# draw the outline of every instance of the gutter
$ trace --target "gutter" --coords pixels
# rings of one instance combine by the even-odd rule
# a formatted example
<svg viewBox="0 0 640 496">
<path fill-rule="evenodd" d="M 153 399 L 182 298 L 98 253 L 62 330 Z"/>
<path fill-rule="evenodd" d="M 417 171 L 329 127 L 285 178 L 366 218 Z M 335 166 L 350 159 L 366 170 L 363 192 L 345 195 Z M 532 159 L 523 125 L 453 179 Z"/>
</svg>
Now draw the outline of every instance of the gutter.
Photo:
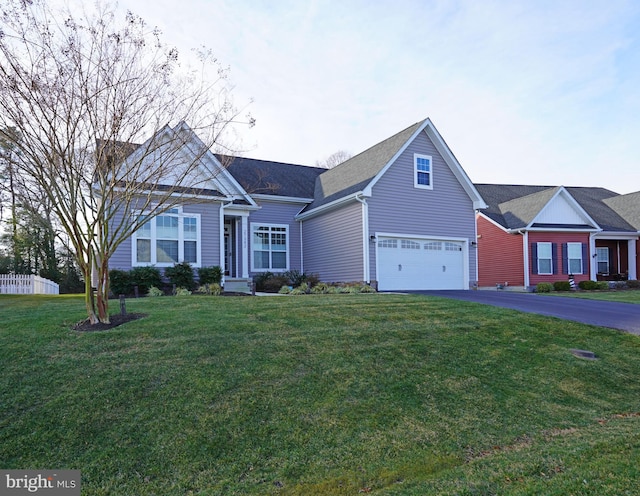
<svg viewBox="0 0 640 496">
<path fill-rule="evenodd" d="M 311 210 L 300 214 L 296 215 L 295 219 L 299 221 L 308 219 L 320 214 L 331 210 L 339 207 L 347 203 L 354 201 L 363 202 L 359 199 L 368 196 L 363 191 L 359 191 L 355 193 L 338 199 L 326 204 L 322 205 Z"/>
</svg>

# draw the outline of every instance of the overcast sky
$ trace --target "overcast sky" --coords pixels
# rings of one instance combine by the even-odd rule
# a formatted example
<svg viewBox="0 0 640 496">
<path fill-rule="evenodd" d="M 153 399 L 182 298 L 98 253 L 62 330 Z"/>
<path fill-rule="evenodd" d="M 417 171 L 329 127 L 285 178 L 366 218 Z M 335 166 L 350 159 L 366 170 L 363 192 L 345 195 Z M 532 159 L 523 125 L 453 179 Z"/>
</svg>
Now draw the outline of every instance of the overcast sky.
<svg viewBox="0 0 640 496">
<path fill-rule="evenodd" d="M 163 30 L 165 40 L 183 50 L 203 45 L 212 49 L 222 63 L 230 66 L 238 106 L 254 99 L 249 108 L 258 124 L 244 134 L 245 156 L 309 165 L 343 149 L 355 154 L 429 116 L 474 182 L 605 187 L 623 194 L 640 189 L 640 3 L 636 0 L 530 0 L 441 0 L 333 0 L 120 0 L 119 7 L 130 9 Z"/>
</svg>

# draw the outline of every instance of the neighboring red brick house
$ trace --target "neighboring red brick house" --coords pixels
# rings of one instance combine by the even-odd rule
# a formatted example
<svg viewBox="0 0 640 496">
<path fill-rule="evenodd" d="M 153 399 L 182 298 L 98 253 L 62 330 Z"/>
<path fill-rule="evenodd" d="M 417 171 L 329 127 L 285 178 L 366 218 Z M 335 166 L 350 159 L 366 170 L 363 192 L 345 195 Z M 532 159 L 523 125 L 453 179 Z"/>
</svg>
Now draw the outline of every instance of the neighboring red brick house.
<svg viewBox="0 0 640 496">
<path fill-rule="evenodd" d="M 613 280 L 636 279 L 639 272 L 640 234 L 640 192 L 627 195 L 619 195 L 603 188 L 476 184 L 476 188 L 489 207 L 477 213 L 478 287 L 494 287 L 498 285 L 530 289 L 539 283 L 566 280 L 572 275 L 576 283 L 583 280 Z"/>
</svg>

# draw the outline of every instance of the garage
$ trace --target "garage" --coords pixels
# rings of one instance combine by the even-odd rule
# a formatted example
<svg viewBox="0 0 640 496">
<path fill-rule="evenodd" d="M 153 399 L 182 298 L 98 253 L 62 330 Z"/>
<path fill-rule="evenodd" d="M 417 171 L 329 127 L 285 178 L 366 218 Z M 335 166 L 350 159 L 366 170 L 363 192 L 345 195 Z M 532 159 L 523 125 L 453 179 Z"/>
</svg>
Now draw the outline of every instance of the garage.
<svg viewBox="0 0 640 496">
<path fill-rule="evenodd" d="M 430 239 L 403 237 L 386 237 L 380 236 L 377 241 L 376 250 L 377 259 L 378 289 L 383 291 L 406 290 L 468 289 L 468 284 L 465 278 L 465 242 L 458 240 Z"/>
</svg>

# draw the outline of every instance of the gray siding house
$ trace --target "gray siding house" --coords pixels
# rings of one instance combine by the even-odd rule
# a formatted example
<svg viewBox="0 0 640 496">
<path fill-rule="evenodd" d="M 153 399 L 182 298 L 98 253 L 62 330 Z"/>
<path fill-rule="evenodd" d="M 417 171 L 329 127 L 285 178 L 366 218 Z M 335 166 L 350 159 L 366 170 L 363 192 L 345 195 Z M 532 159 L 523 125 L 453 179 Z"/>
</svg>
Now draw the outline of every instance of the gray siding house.
<svg viewBox="0 0 640 496">
<path fill-rule="evenodd" d="M 110 267 L 127 270 L 134 266 L 153 265 L 163 268 L 185 260 L 195 267 L 219 265 L 223 268 L 226 289 L 245 289 L 255 274 L 267 271 L 276 273 L 294 269 L 308 273 L 316 273 L 325 282 L 365 281 L 382 290 L 467 289 L 476 285 L 478 280 L 475 210 L 487 207 L 480 195 L 430 120 L 426 118 L 330 170 L 320 168 L 235 157 L 222 157 L 209 153 L 202 157 L 203 170 L 217 171 L 209 182 L 217 194 L 191 205 L 186 197 L 183 205 L 153 219 L 122 244 L 110 260 Z"/>
</svg>

